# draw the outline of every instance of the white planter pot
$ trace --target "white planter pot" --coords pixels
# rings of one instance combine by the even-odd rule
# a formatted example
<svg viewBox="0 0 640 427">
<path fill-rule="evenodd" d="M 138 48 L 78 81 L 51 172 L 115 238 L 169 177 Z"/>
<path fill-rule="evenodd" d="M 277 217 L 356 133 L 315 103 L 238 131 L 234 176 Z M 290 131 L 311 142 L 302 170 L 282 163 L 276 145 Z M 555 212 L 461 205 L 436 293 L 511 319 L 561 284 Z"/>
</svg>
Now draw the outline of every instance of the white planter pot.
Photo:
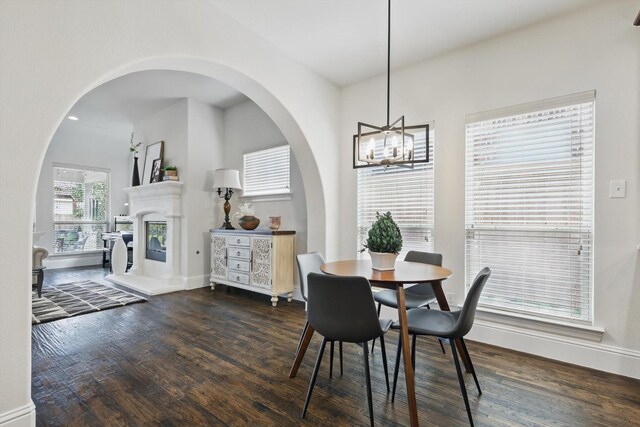
<svg viewBox="0 0 640 427">
<path fill-rule="evenodd" d="M 381 253 L 369 251 L 370 256 L 372 261 L 372 267 L 373 269 L 382 271 L 393 270 L 395 269 L 395 261 L 398 255 L 394 253 Z"/>
</svg>

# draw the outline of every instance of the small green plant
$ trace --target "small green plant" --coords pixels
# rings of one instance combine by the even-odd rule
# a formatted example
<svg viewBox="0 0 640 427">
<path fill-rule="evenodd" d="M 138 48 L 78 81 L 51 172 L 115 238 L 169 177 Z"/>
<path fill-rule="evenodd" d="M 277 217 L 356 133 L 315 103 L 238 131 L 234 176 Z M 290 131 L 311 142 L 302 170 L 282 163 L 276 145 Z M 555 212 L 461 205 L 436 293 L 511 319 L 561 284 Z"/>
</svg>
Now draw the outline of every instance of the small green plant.
<svg viewBox="0 0 640 427">
<path fill-rule="evenodd" d="M 164 166 L 163 170 L 166 171 L 176 171 L 177 169 L 178 168 L 174 165 L 166 165 L 168 166 Z"/>
<path fill-rule="evenodd" d="M 379 212 L 376 212 L 376 219 L 368 233 L 368 238 L 361 251 L 367 249 L 372 252 L 387 253 L 399 253 L 402 248 L 403 241 L 401 233 L 399 228 L 392 217 L 391 212 L 387 212 L 381 215 Z"/>
</svg>

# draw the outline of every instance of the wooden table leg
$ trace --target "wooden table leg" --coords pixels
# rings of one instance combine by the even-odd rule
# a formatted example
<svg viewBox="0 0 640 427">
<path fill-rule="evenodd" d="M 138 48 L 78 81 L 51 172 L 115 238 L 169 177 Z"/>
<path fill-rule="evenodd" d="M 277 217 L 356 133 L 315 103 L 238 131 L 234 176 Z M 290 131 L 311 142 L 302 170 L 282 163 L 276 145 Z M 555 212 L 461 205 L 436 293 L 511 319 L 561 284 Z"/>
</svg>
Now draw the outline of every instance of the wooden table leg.
<svg viewBox="0 0 640 427">
<path fill-rule="evenodd" d="M 406 385 L 408 404 L 409 408 L 410 422 L 411 426 L 418 426 L 417 404 L 416 399 L 414 372 L 411 359 L 411 353 L 409 343 L 406 308 L 404 290 L 403 286 L 399 285 L 397 289 L 398 314 L 400 325 L 400 332 L 402 339 L 402 349 L 404 365 Z"/>
<path fill-rule="evenodd" d="M 311 325 L 308 325 L 301 344 L 296 354 L 295 359 L 290 372 L 289 375 L 290 378 L 294 378 L 296 375 L 309 344 L 313 335 L 315 331 Z"/>
<path fill-rule="evenodd" d="M 437 281 L 431 283 L 439 306 L 441 311 L 450 311 L 450 308 L 446 299 L 446 297 L 442 289 L 441 282 Z M 467 372 L 471 372 L 469 359 L 468 359 L 460 341 L 456 339 L 456 346 L 458 350 L 458 353 L 462 359 L 464 365 Z"/>
</svg>

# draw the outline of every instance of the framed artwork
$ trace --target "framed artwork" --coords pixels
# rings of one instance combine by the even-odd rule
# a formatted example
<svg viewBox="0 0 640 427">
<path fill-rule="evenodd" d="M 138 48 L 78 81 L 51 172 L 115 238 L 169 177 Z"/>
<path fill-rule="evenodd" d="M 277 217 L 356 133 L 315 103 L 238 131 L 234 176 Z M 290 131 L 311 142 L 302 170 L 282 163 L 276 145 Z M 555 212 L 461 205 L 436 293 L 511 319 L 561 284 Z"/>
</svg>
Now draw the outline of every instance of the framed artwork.
<svg viewBox="0 0 640 427">
<path fill-rule="evenodd" d="M 145 152 L 145 157 L 142 184 L 147 184 L 157 182 L 152 180 L 154 169 L 154 161 L 158 160 L 158 172 L 159 172 L 163 157 L 163 145 L 164 141 L 160 141 L 153 144 L 147 146 Z M 159 175 L 158 180 L 159 182 Z"/>
<path fill-rule="evenodd" d="M 150 179 L 150 183 L 160 182 L 160 175 L 161 159 L 154 159 L 152 165 L 152 170 Z"/>
</svg>

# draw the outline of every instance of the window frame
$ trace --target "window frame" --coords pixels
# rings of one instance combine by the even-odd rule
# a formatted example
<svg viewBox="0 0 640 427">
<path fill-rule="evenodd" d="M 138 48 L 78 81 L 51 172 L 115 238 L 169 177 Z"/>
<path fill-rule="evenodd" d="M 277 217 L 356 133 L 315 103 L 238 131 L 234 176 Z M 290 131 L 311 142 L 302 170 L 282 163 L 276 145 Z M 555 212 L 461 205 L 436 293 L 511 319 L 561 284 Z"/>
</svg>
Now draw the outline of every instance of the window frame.
<svg viewBox="0 0 640 427">
<path fill-rule="evenodd" d="M 432 120 L 429 124 L 429 163 L 416 163 L 413 168 L 409 168 L 405 166 L 390 166 L 385 171 L 385 166 L 360 168 L 356 168 L 356 253 L 357 259 L 368 259 L 368 255 L 366 251 L 362 252 L 363 245 L 366 241 L 368 231 L 375 218 L 371 215 L 369 219 L 361 219 L 362 214 L 360 210 L 363 186 L 360 181 L 366 177 L 372 178 L 379 174 L 389 174 L 395 171 L 400 172 L 410 169 L 420 168 L 424 169 L 426 182 L 425 203 L 425 208 L 427 220 L 431 219 L 425 227 L 418 227 L 427 230 L 422 233 L 430 237 L 426 244 L 421 245 L 413 244 L 407 247 L 407 240 L 405 236 L 405 229 L 411 227 L 399 224 L 403 237 L 403 247 L 400 253 L 402 259 L 409 250 L 435 251 L 435 219 L 436 215 L 435 208 L 435 175 L 436 169 L 435 160 L 436 156 L 435 137 L 435 124 Z M 379 211 L 381 214 L 390 210 L 394 218 L 397 222 L 401 222 L 393 209 L 381 208 Z M 427 212 L 431 208 L 431 214 Z M 399 182 L 403 178 L 398 178 Z"/>
<path fill-rule="evenodd" d="M 506 308 L 480 302 L 478 307 L 495 319 L 508 317 L 519 318 L 525 323 L 532 325 L 536 323 L 552 323 L 564 328 L 568 327 L 588 329 L 601 333 L 602 329 L 593 327 L 595 320 L 594 263 L 594 229 L 595 197 L 594 187 L 595 177 L 595 146 L 596 142 L 595 129 L 596 99 L 594 90 L 584 92 L 473 114 L 467 116 L 465 138 L 465 292 L 467 292 L 476 273 L 469 268 L 470 260 L 469 233 L 475 224 L 469 223 L 469 150 L 469 125 L 487 121 L 504 120 L 512 116 L 538 114 L 550 109 L 574 109 L 585 104 L 591 104 L 589 108 L 592 115 L 590 124 L 586 125 L 580 116 L 578 129 L 590 128 L 591 136 L 587 138 L 589 156 L 587 160 L 580 158 L 580 162 L 586 161 L 590 176 L 583 182 L 582 173 L 584 166 L 580 163 L 578 191 L 580 203 L 580 211 L 577 230 L 568 226 L 565 231 L 558 227 L 543 228 L 537 229 L 529 225 L 515 229 L 517 231 L 536 233 L 553 233 L 554 231 L 566 233 L 565 239 L 569 239 L 570 233 L 582 235 L 586 233 L 588 241 L 588 267 L 583 270 L 588 276 L 588 284 L 580 283 L 580 293 L 588 289 L 588 315 L 580 317 L 572 317 L 566 314 L 558 314 L 544 313 L 539 303 L 538 312 L 524 309 Z M 496 226 L 492 229 L 501 232 L 509 232 L 509 228 L 514 228 L 512 223 L 505 226 Z M 569 256 L 569 262 L 579 262 L 580 258 Z M 570 138 L 566 143 L 571 148 L 573 143 Z M 588 224 L 587 229 L 582 229 L 582 223 Z M 585 197 L 583 192 L 586 187 L 589 191 Z M 582 151 L 582 135 L 579 145 Z M 575 179 L 573 169 L 570 176 Z M 472 198 L 477 202 L 478 198 Z M 530 242 L 532 237 L 527 238 Z"/>
<path fill-rule="evenodd" d="M 52 249 L 50 253 L 51 257 L 100 253 L 104 250 L 96 244 L 96 249 L 87 249 L 64 251 L 56 251 L 56 226 L 72 225 L 76 224 L 80 226 L 91 225 L 103 225 L 105 233 L 109 231 L 111 214 L 112 193 L 111 178 L 111 169 L 105 168 L 82 165 L 52 162 L 52 177 L 51 181 L 52 187 L 52 230 L 53 234 Z M 106 174 L 105 183 L 107 187 L 107 199 L 105 205 L 105 220 L 56 220 L 55 208 L 56 204 L 55 181 L 56 183 L 56 169 L 68 169 L 78 171 L 84 171 L 102 173 Z M 101 237 L 101 232 L 97 232 Z"/>
<path fill-rule="evenodd" d="M 286 143 L 269 148 L 243 153 L 242 182 L 242 198 L 250 199 L 255 201 L 263 198 L 266 200 L 290 200 L 292 195 L 291 184 L 291 158 L 292 156 L 290 144 Z M 262 154 L 270 154 L 276 152 L 275 156 L 286 156 L 282 153 L 276 153 L 280 150 L 284 151 L 285 147 L 287 152 L 286 157 L 286 165 L 283 163 L 277 166 L 283 170 L 286 170 L 286 178 L 282 180 L 286 183 L 286 188 L 280 187 L 280 189 L 276 188 L 268 188 L 264 190 L 253 190 L 254 185 L 249 185 L 250 189 L 247 193 L 248 158 Z M 261 168 L 254 172 L 261 173 L 265 173 L 265 169 Z M 263 158 L 256 161 L 260 162 L 269 161 Z"/>
</svg>

